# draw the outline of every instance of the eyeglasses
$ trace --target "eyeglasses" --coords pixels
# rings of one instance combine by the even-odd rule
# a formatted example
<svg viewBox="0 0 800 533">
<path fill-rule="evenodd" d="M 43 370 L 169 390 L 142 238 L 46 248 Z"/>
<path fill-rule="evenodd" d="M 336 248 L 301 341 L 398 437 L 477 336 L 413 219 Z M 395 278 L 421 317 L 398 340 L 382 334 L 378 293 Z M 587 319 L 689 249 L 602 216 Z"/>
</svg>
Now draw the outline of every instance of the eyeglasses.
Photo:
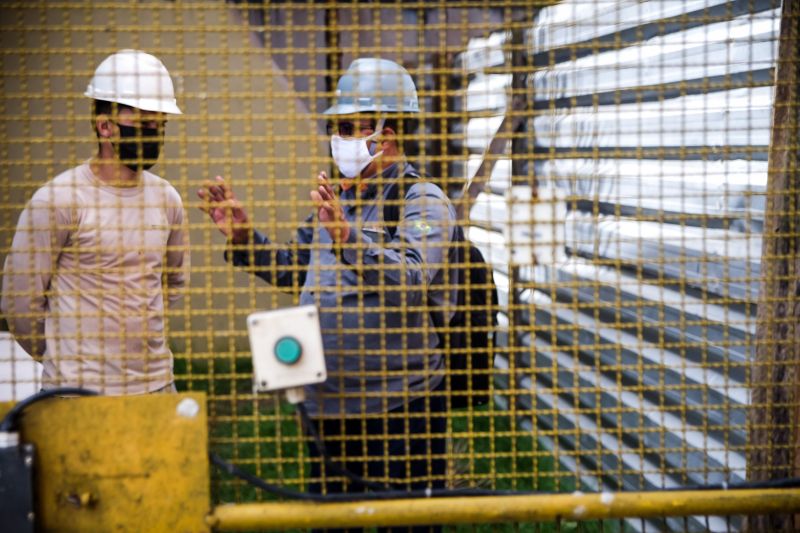
<svg viewBox="0 0 800 533">
<path fill-rule="evenodd" d="M 375 120 L 354 122 L 343 120 L 332 121 L 327 123 L 327 131 L 328 135 L 332 135 L 334 132 L 343 137 L 351 137 L 355 136 L 356 132 L 374 131 L 376 124 Z"/>
</svg>

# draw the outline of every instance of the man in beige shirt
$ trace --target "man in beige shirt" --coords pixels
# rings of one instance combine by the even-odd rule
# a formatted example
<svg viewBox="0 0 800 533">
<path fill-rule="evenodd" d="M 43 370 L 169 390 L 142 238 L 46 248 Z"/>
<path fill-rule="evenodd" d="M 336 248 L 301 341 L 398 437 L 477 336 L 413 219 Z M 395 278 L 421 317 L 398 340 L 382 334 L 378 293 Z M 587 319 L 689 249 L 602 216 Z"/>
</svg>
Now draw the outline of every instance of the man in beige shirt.
<svg viewBox="0 0 800 533">
<path fill-rule="evenodd" d="M 16 340 L 34 359 L 42 361 L 44 389 L 62 386 L 82 387 L 111 395 L 134 394 L 173 390 L 172 355 L 164 335 L 164 300 L 174 304 L 187 281 L 189 264 L 188 241 L 181 196 L 168 182 L 148 171 L 157 161 L 163 141 L 167 114 L 178 114 L 172 81 L 164 65 L 154 56 L 135 50 L 121 50 L 102 61 L 84 95 L 94 99 L 94 125 L 98 140 L 98 153 L 90 160 L 57 176 L 37 190 L 20 216 L 12 245 L 6 259 L 1 307 Z"/>
</svg>

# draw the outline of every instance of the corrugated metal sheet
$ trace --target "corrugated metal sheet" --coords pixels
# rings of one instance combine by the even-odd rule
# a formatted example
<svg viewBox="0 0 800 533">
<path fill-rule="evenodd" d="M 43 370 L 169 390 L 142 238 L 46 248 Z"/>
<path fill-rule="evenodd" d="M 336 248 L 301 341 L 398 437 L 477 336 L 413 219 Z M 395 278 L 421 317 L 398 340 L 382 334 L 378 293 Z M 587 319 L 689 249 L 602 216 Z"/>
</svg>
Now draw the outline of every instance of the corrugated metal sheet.
<svg viewBox="0 0 800 533">
<path fill-rule="evenodd" d="M 542 9 L 525 33 L 526 62 L 537 67 L 526 81 L 530 107 L 536 111 L 527 124 L 528 153 L 510 153 L 498 163 L 470 215 L 477 228 L 470 234 L 492 259 L 505 280 L 517 276 L 523 289 L 509 296 L 521 311 L 513 330 L 518 356 L 499 365 L 517 371 L 516 388 L 531 389 L 531 395 L 515 395 L 519 409 L 534 410 L 528 426 L 587 489 L 655 489 L 743 480 L 745 473 L 746 366 L 753 353 L 767 169 L 779 17 L 778 1 L 588 2 L 577 0 Z M 469 56 L 471 79 L 458 106 L 469 114 L 456 147 L 469 153 L 469 160 L 453 165 L 453 174 L 472 177 L 502 120 L 511 84 L 510 51 L 499 64 L 510 35 L 503 33 L 473 44 L 483 53 Z M 515 258 L 515 209 L 532 201 L 511 193 L 513 184 L 535 177 L 540 190 L 561 190 L 565 208 L 563 218 L 557 208 L 538 216 L 528 233 L 546 239 L 564 254 L 535 253 L 539 266 L 515 260 L 519 272 L 511 272 L 506 260 Z M 737 530 L 738 521 L 707 517 L 669 525 L 682 530 Z M 512 176 L 512 159 L 531 171 L 528 177 Z M 657 530 L 659 526 L 640 522 L 634 529 Z"/>
</svg>

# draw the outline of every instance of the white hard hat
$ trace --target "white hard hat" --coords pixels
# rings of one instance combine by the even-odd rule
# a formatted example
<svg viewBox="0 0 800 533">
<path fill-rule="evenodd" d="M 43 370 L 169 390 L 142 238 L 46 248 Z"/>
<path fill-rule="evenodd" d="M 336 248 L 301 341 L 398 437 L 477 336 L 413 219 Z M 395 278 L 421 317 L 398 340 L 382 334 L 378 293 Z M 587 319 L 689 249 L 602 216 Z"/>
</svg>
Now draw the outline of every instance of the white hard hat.
<svg viewBox="0 0 800 533">
<path fill-rule="evenodd" d="M 97 67 L 84 95 L 93 99 L 119 103 L 142 110 L 175 114 L 182 114 L 176 103 L 174 87 L 168 71 L 161 61 L 153 55 L 137 50 L 125 49 L 110 55 Z"/>
<path fill-rule="evenodd" d="M 411 77 L 406 69 L 393 61 L 376 58 L 361 58 L 352 62 L 345 73 L 338 81 L 336 93 L 336 103 L 324 112 L 325 115 L 344 115 L 363 112 L 418 113 L 419 107 L 416 88 Z"/>
</svg>

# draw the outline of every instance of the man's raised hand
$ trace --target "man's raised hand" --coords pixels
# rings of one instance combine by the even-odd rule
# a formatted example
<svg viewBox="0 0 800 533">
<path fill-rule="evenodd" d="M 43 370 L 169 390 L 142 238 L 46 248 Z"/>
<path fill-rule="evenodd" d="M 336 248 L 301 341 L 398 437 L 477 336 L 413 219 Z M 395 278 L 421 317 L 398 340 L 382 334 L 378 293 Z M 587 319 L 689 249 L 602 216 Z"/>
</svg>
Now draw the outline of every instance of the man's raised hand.
<svg viewBox="0 0 800 533">
<path fill-rule="evenodd" d="M 206 180 L 197 193 L 202 202 L 199 207 L 203 212 L 207 213 L 221 232 L 235 244 L 245 244 L 249 242 L 252 229 L 248 216 L 235 196 L 228 183 L 220 176 L 216 176 L 215 180 Z"/>
<path fill-rule="evenodd" d="M 345 242 L 349 238 L 350 230 L 350 226 L 345 220 L 343 211 L 335 192 L 329 182 L 325 172 L 321 171 L 318 175 L 317 180 L 317 188 L 310 191 L 310 197 L 317 209 L 317 214 L 320 221 L 330 234 L 334 242 L 339 243 Z"/>
</svg>

